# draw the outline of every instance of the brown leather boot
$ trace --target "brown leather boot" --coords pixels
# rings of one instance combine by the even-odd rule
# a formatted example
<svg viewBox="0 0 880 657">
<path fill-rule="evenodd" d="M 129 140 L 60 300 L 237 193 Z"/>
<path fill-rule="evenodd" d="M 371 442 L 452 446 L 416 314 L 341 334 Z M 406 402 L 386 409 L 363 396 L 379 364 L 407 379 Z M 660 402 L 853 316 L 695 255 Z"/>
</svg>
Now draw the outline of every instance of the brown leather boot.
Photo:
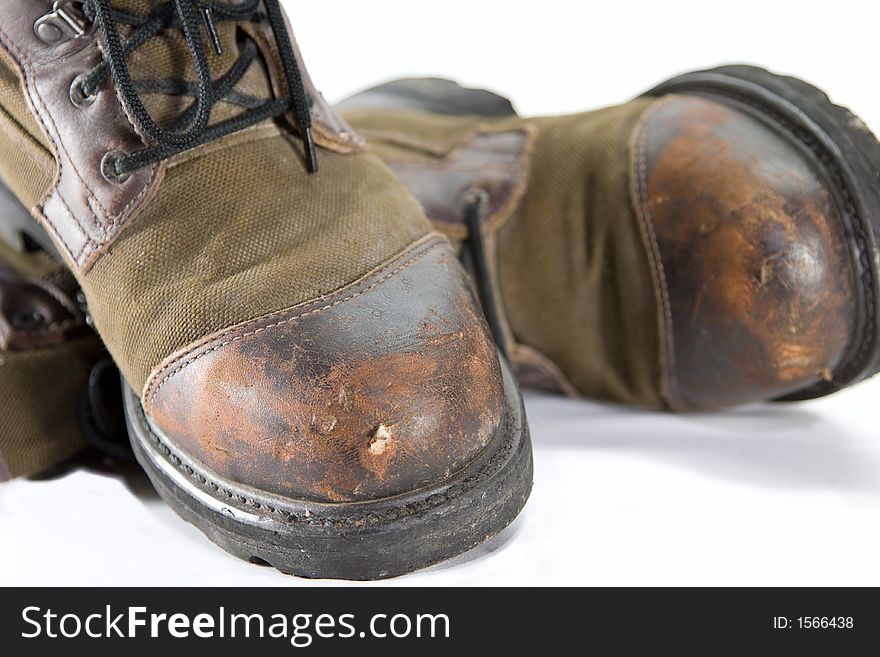
<svg viewBox="0 0 880 657">
<path fill-rule="evenodd" d="M 164 498 L 217 543 L 237 556 L 301 576 L 364 579 L 393 576 L 440 561 L 482 542 L 513 521 L 531 488 L 531 452 L 519 393 L 495 347 L 466 277 L 447 239 L 432 230 L 419 206 L 345 122 L 323 101 L 306 72 L 278 0 L 226 2 L 179 0 L 9 0 L 0 5 L 0 179 L 35 216 L 81 286 L 94 325 L 124 376 L 126 413 L 135 454 Z"/>
<path fill-rule="evenodd" d="M 73 457 L 90 451 L 118 462 L 132 459 L 124 421 L 118 374 L 100 340 L 90 327 L 76 280 L 53 253 L 48 253 L 20 231 L 33 223 L 31 216 L 4 187 L 0 184 L 0 482 L 15 478 L 48 474 Z"/>
<path fill-rule="evenodd" d="M 835 392 L 880 370 L 877 231 L 880 227 L 880 145 L 860 119 L 805 82 L 748 66 L 730 66 L 678 76 L 627 104 L 575 116 L 538 119 L 517 118 L 509 102 L 488 92 L 464 89 L 444 80 L 403 80 L 372 89 L 341 104 L 345 115 L 421 201 L 433 223 L 460 244 L 482 291 L 488 317 L 524 383 L 621 402 L 684 411 L 715 409 L 757 400 L 806 399 Z"/>
<path fill-rule="evenodd" d="M 87 327 L 85 315 L 76 300 L 76 281 L 53 258 L 41 250 L 32 248 L 9 230 L 16 220 L 32 221 L 25 211 L 12 202 L 0 187 L 0 210 L 6 235 L 11 241 L 0 240 L 0 482 L 17 477 L 38 474 L 63 462 L 88 445 L 78 421 L 82 399 L 92 367 L 101 357 L 101 344 Z M 25 214 L 13 218 L 12 212 Z"/>
</svg>

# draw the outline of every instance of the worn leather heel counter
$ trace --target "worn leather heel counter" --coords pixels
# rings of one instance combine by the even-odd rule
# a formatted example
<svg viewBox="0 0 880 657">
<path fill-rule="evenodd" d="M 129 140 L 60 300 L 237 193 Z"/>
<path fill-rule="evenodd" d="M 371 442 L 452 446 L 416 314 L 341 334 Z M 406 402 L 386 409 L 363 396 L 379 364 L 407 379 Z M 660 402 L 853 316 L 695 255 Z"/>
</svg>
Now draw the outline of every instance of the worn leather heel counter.
<svg viewBox="0 0 880 657">
<path fill-rule="evenodd" d="M 237 482 L 293 498 L 329 502 L 365 501 L 410 492 L 442 481 L 474 461 L 497 434 L 503 414 L 503 389 L 497 352 L 449 242 L 435 234 L 360 281 L 331 295 L 228 331 L 167 363 L 152 379 L 143 397 L 150 419 L 176 446 L 221 475 Z M 432 294 L 421 293 L 430 281 Z"/>
<path fill-rule="evenodd" d="M 703 410 L 783 396 L 830 377 L 851 343 L 857 319 L 853 273 L 843 221 L 828 184 L 804 153 L 779 132 L 743 111 L 708 98 L 671 95 L 657 102 L 642 119 L 632 144 L 632 195 L 652 265 L 660 317 L 662 388 L 669 405 L 676 410 Z"/>
</svg>

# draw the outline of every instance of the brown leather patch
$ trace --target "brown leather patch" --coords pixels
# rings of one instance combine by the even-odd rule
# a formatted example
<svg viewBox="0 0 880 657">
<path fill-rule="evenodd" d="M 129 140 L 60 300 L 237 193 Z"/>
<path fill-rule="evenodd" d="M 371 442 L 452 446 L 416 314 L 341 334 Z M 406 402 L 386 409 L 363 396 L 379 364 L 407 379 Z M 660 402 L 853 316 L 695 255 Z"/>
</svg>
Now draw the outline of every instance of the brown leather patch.
<svg viewBox="0 0 880 657">
<path fill-rule="evenodd" d="M 494 298 L 499 305 L 496 309 L 498 324 L 499 340 L 506 352 L 512 354 L 517 346 L 508 322 L 505 309 L 500 304 L 501 298 L 497 260 L 497 232 L 513 215 L 519 206 L 526 189 L 529 173 L 529 162 L 536 130 L 527 125 L 520 129 L 497 132 L 480 130 L 472 134 L 444 157 L 429 160 L 399 161 L 386 162 L 397 177 L 419 201 L 435 228 L 455 240 L 466 240 L 469 235 L 463 209 L 469 192 L 485 192 L 485 206 L 481 209 L 480 221 L 483 228 L 484 256 L 487 262 L 488 283 L 494 292 Z M 521 367 L 513 360 L 514 368 L 521 373 L 538 374 L 533 368 Z"/>
<path fill-rule="evenodd" d="M 265 490 L 302 499 L 339 502 L 374 499 L 406 492 L 441 481 L 471 462 L 497 433 L 502 411 L 501 373 L 497 354 L 462 271 L 447 241 L 435 235 L 421 242 L 360 281 L 325 298 L 226 331 L 177 356 L 152 377 L 143 398 L 152 421 L 176 445 L 224 477 Z"/>
<path fill-rule="evenodd" d="M 488 193 L 488 206 L 483 216 L 484 225 L 489 229 L 497 229 L 517 207 L 524 193 L 529 171 L 528 162 L 534 134 L 530 129 L 500 132 L 478 132 L 464 142 L 445 158 L 426 161 L 391 161 L 387 163 L 398 178 L 419 201 L 435 227 L 454 238 L 462 239 L 468 236 L 461 211 L 468 191 L 479 189 Z"/>
<path fill-rule="evenodd" d="M 674 409 L 706 409 L 784 396 L 832 375 L 850 343 L 856 319 L 853 275 L 842 220 L 829 188 L 810 161 L 782 135 L 747 114 L 718 102 L 697 97 L 671 96 L 658 102 L 643 118 L 633 145 L 633 191 L 653 266 L 659 304 L 665 397 Z"/>
<path fill-rule="evenodd" d="M 101 173 L 101 164 L 106 153 L 114 151 L 129 153 L 143 149 L 145 143 L 130 120 L 110 81 L 105 79 L 93 103 L 80 107 L 71 102 L 70 89 L 77 76 L 93 69 L 102 59 L 98 30 L 57 44 L 46 44 L 35 35 L 34 23 L 52 9 L 53 0 L 31 0 L 27 2 L 0 2 L 0 44 L 19 69 L 34 114 L 52 143 L 58 166 L 55 181 L 37 209 L 61 249 L 83 273 L 87 273 L 103 252 L 149 199 L 161 181 L 164 164 L 136 170 L 123 182 L 108 182 Z M 320 145 L 344 153 L 362 150 L 362 141 L 323 99 L 311 81 L 291 31 L 291 41 L 302 72 L 305 89 L 313 101 L 315 139 Z M 265 54 L 277 93 L 281 72 L 275 47 L 268 27 L 248 25 L 248 29 Z"/>
<path fill-rule="evenodd" d="M 76 290 L 74 278 L 65 272 L 60 272 L 50 280 L 46 280 L 21 276 L 0 261 L 0 350 L 17 351 L 50 347 L 61 345 L 72 336 L 82 334 L 86 329 L 85 317 L 72 298 Z"/>
<path fill-rule="evenodd" d="M 58 44 L 46 44 L 35 36 L 34 23 L 52 9 L 51 0 L 33 0 L 29 2 L 0 2 L 0 43 L 20 69 L 31 105 L 40 124 L 54 146 L 58 167 L 55 184 L 42 201 L 40 209 L 48 228 L 73 262 L 85 270 L 91 266 L 101 246 L 109 242 L 137 211 L 157 182 L 160 167 L 145 168 L 132 174 L 123 184 L 112 184 L 101 175 L 101 161 L 108 151 L 131 152 L 143 148 L 144 144 L 128 119 L 113 89 L 105 83 L 91 106 L 79 108 L 70 101 L 70 87 L 78 75 L 91 69 L 102 59 L 95 33 Z"/>
</svg>

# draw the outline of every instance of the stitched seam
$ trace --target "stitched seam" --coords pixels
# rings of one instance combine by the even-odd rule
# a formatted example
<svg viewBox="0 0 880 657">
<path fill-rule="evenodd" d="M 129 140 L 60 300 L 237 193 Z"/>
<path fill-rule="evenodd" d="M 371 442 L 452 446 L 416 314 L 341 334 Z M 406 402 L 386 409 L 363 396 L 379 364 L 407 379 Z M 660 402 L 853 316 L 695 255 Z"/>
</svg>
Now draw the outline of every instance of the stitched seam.
<svg viewBox="0 0 880 657">
<path fill-rule="evenodd" d="M 44 200 L 43 207 L 45 211 L 45 206 L 53 197 L 61 204 L 61 209 L 65 211 L 72 220 L 71 224 L 84 238 L 84 245 L 75 251 L 59 229 L 46 217 L 46 221 L 51 225 L 57 237 L 63 244 L 73 259 L 78 262 L 86 250 L 91 244 L 91 240 L 76 220 L 72 212 L 66 202 L 62 197 L 56 186 L 51 195 Z"/>
<path fill-rule="evenodd" d="M 291 323 L 301 318 L 317 314 L 347 302 L 362 295 L 380 285 L 393 276 L 409 267 L 428 253 L 426 251 L 410 261 L 384 276 L 366 288 L 337 301 L 293 316 L 282 321 L 270 324 L 264 327 L 238 335 L 229 340 L 223 342 L 181 364 L 178 368 L 166 375 L 149 397 L 149 404 L 151 411 L 153 401 L 166 382 L 182 370 L 202 358 L 228 345 L 246 338 L 251 337 L 267 330 Z"/>
<path fill-rule="evenodd" d="M 470 188 L 484 186 L 489 175 L 497 175 L 511 182 L 510 190 L 499 207 L 480 221 L 480 232 L 485 234 L 484 255 L 488 261 L 490 285 L 495 291 L 496 307 L 502 336 L 500 338 L 511 350 L 517 343 L 504 301 L 503 286 L 499 268 L 498 235 L 521 205 L 531 174 L 530 158 L 537 140 L 538 129 L 534 124 L 524 124 L 520 129 L 496 130 L 481 127 L 469 132 L 464 139 L 443 158 L 429 161 L 407 161 L 387 162 L 393 168 L 414 170 L 443 171 L 472 174 L 476 178 L 469 183 Z M 480 148 L 478 140 L 500 136 L 515 135 L 522 138 L 514 150 L 494 149 L 492 144 Z M 499 163 L 497 159 L 490 165 L 462 164 L 461 160 L 469 153 L 479 151 L 503 158 Z M 458 235 L 461 240 L 467 239 L 468 231 L 462 217 L 460 222 L 436 221 L 436 225 L 443 226 L 450 234 Z M 489 172 L 483 178 L 479 174 L 485 171 Z"/>
<path fill-rule="evenodd" d="M 45 133 L 52 143 L 56 150 L 54 154 L 57 166 L 57 175 L 51 187 L 45 193 L 40 201 L 40 205 L 44 207 L 47 202 L 54 195 L 58 197 L 66 209 L 66 205 L 58 193 L 63 167 L 62 161 L 58 154 L 58 144 L 49 128 L 43 115 L 45 108 L 38 107 L 31 97 L 31 103 L 38 119 Z M 10 39 L 0 26 L 0 40 L 14 59 L 23 62 L 20 66 L 22 74 L 24 75 L 27 88 L 35 92 L 35 84 L 33 80 L 33 63 Z M 53 226 L 54 231 L 66 248 L 75 262 L 82 253 L 82 248 L 76 255 L 57 229 Z M 47 219 L 47 223 L 51 224 Z"/>
<path fill-rule="evenodd" d="M 36 86 L 33 74 L 34 65 L 28 56 L 15 45 L 0 27 L 0 39 L 13 57 L 22 63 L 21 67 L 29 93 L 35 95 L 39 102 L 39 106 L 31 97 L 31 102 L 37 118 L 56 150 L 55 156 L 58 170 L 58 174 L 53 185 L 43 196 L 40 203 L 44 205 L 53 195 L 59 198 L 67 211 L 74 219 L 74 224 L 86 236 L 87 244 L 75 254 L 58 230 L 53 226 L 54 231 L 65 246 L 73 259 L 78 263 L 84 251 L 92 240 L 87 235 L 61 197 L 59 188 L 64 169 L 63 160 L 58 154 L 59 148 L 67 153 L 65 149 L 53 135 L 57 133 L 57 126 L 54 134 L 47 124 L 47 119 L 51 122 L 45 103 Z M 75 173 L 79 178 L 79 174 L 74 167 Z"/>
<path fill-rule="evenodd" d="M 418 253 L 413 255 L 411 259 L 393 270 L 385 274 L 365 288 L 326 305 L 297 314 L 285 319 L 254 330 L 243 333 L 221 343 L 183 362 L 172 371 L 165 375 L 154 389 L 155 380 L 148 385 L 144 398 L 151 413 L 156 397 L 166 383 L 176 375 L 200 359 L 233 343 L 258 334 L 270 329 L 292 323 L 299 319 L 320 313 L 352 300 L 374 289 L 402 271 L 408 268 L 424 257 L 440 243 L 434 242 Z M 248 325 L 258 324 L 274 316 L 286 314 L 289 310 L 271 314 L 248 323 Z M 245 327 L 237 327 L 220 334 L 215 340 L 220 340 L 238 331 L 244 330 Z M 373 274 L 377 275 L 388 269 L 389 265 Z M 165 372 L 176 364 L 173 363 L 165 367 Z M 198 348 L 203 348 L 208 345 L 204 345 Z"/>
<path fill-rule="evenodd" d="M 458 162 L 462 156 L 470 150 L 481 150 L 496 153 L 500 151 L 485 149 L 469 148 L 475 141 L 481 137 L 513 134 L 518 133 L 523 135 L 527 138 L 526 148 L 519 152 L 517 161 L 512 164 L 506 162 L 504 167 L 519 166 L 519 157 L 528 153 L 531 140 L 536 131 L 530 124 L 522 128 L 514 129 L 493 129 L 487 126 L 479 126 L 465 133 L 461 140 L 450 149 L 442 154 L 433 154 L 432 159 L 427 162 L 406 159 L 388 160 L 388 162 L 396 162 L 404 164 L 423 166 L 427 168 L 443 168 Z M 466 165 L 465 170 L 472 166 L 479 170 L 479 165 Z"/>
<path fill-rule="evenodd" d="M 0 25 L 0 41 L 5 47 L 11 56 L 13 60 L 19 60 L 27 63 L 29 67 L 21 66 L 21 71 L 24 75 L 28 87 L 33 87 L 33 64 L 26 54 L 19 49 Z M 36 111 L 37 117 L 50 140 L 57 149 L 57 144 L 48 128 L 39 107 L 33 107 Z M 51 190 L 46 195 L 47 198 L 51 192 Z M 57 153 L 55 155 L 57 159 Z"/>
<path fill-rule="evenodd" d="M 70 163 L 70 167 L 74 172 L 77 178 L 87 193 L 87 197 L 95 202 L 105 215 L 109 215 L 100 202 L 92 194 L 91 190 L 74 164 L 72 159 L 66 147 L 62 141 L 52 136 L 53 134 L 60 135 L 60 131 L 52 116 L 48 111 L 48 107 L 37 86 L 32 74 L 29 75 L 31 92 L 38 98 L 43 109 L 40 113 L 42 122 L 54 144 L 64 155 Z M 35 65 L 23 51 L 21 54 L 22 59 L 33 69 Z M 49 131 L 47 123 L 42 117 L 42 112 L 46 112 L 46 118 L 52 125 L 54 131 Z M 97 220 L 97 217 L 94 217 L 99 228 L 106 231 Z M 64 166 L 59 161 L 59 174 Z M 59 175 L 59 183 L 61 176 Z"/>
<path fill-rule="evenodd" d="M 519 129 L 503 130 L 493 130 L 485 128 L 478 128 L 468 133 L 463 141 L 457 145 L 447 154 L 429 161 L 395 160 L 387 160 L 386 164 L 396 173 L 395 168 L 400 171 L 411 170 L 445 171 L 450 170 L 454 172 L 478 174 L 486 170 L 485 165 L 473 164 L 460 165 L 460 159 L 468 149 L 467 145 L 484 136 L 519 134 L 524 137 L 523 147 L 515 153 L 508 151 L 502 154 L 515 156 L 513 161 L 505 161 L 495 169 L 489 169 L 494 173 L 512 178 L 515 182 L 507 199 L 493 214 L 482 221 L 484 228 L 490 231 L 497 231 L 506 224 L 521 201 L 529 180 L 531 169 L 529 159 L 536 143 L 537 131 L 534 125 L 528 124 Z M 429 217 L 432 223 L 463 237 L 467 234 L 462 222 L 453 222 Z M 499 151 L 490 151 L 494 154 Z"/>
<path fill-rule="evenodd" d="M 151 175 L 145 182 L 140 192 L 115 216 L 106 215 L 109 220 L 107 226 L 100 226 L 103 233 L 103 240 L 100 244 L 91 239 L 78 263 L 81 268 L 81 273 L 85 274 L 89 272 L 106 249 L 122 231 L 126 227 L 131 216 L 132 209 L 151 193 L 158 177 L 161 166 L 157 165 L 151 168 Z M 94 198 L 89 191 L 89 199 Z M 91 256 L 96 253 L 95 259 Z"/>
<path fill-rule="evenodd" d="M 517 160 L 510 173 L 516 177 L 516 181 L 506 202 L 493 216 L 488 218 L 485 223 L 486 229 L 498 233 L 510 220 L 514 213 L 521 205 L 531 177 L 531 157 L 537 142 L 538 130 L 534 124 L 527 124 L 520 130 L 510 132 L 519 132 L 524 136 L 525 140 L 523 147 L 518 154 Z"/>
<path fill-rule="evenodd" d="M 51 227 L 53 232 L 57 238 L 64 246 L 71 258 L 76 261 L 82 251 L 82 247 L 76 254 L 67 241 L 57 228 L 43 214 L 44 222 Z M 45 208 L 45 204 L 50 200 L 51 196 L 43 200 L 41 204 L 43 208 Z M 63 204 L 63 200 L 59 202 Z"/>
<path fill-rule="evenodd" d="M 195 353 L 200 349 L 237 331 L 241 331 L 249 326 L 288 314 L 296 309 L 315 305 L 320 299 L 316 299 L 258 317 L 235 325 L 205 339 L 200 340 L 191 348 L 176 356 L 172 355 L 169 363 L 158 366 L 158 372 L 151 376 L 144 390 L 144 399 L 159 376 L 187 356 Z M 407 255 L 400 255 L 354 282 L 337 290 L 337 294 L 350 289 L 356 289 L 363 280 L 373 276 L 379 275 L 389 270 L 397 261 L 405 259 Z M 423 239 L 425 243 L 416 248 L 412 245 L 409 249 L 410 253 L 423 255 L 445 241 L 437 234 L 430 234 Z"/>
<path fill-rule="evenodd" d="M 139 193 L 122 209 L 118 215 L 112 215 L 103 207 L 98 199 L 94 197 L 90 188 L 83 182 L 90 199 L 94 200 L 101 209 L 103 213 L 110 221 L 108 226 L 104 228 L 105 238 L 108 234 L 109 230 L 116 227 L 119 221 L 123 220 L 131 208 L 143 198 L 151 188 L 155 181 L 159 166 L 155 165 L 151 167 L 151 174 Z M 141 140 L 145 145 L 147 142 L 146 137 L 141 133 L 136 124 L 129 115 L 127 107 L 120 97 L 119 92 L 115 84 L 113 86 L 115 96 L 123 114 L 128 122 L 131 129 Z M 100 39 L 96 39 L 95 44 L 97 49 L 103 58 L 105 56 Z"/>
<path fill-rule="evenodd" d="M 117 227 L 118 224 L 128 218 L 127 216 L 132 207 L 139 203 L 147 195 L 156 179 L 159 167 L 154 165 L 151 169 L 151 175 L 142 187 L 141 191 L 134 197 L 130 201 L 117 215 L 111 215 L 104 210 L 99 201 L 93 196 L 89 189 L 89 197 L 97 202 L 110 220 L 108 225 L 104 230 L 106 236 L 111 229 Z"/>
<path fill-rule="evenodd" d="M 660 328 L 661 336 L 660 362 L 661 368 L 661 379 L 668 382 L 666 394 L 667 402 L 674 406 L 680 402 L 678 392 L 678 383 L 675 371 L 674 337 L 671 305 L 665 271 L 654 227 L 654 221 L 648 203 L 647 149 L 650 130 L 649 120 L 662 105 L 659 103 L 647 111 L 641 122 L 636 149 L 637 182 L 639 199 L 639 210 L 636 215 L 640 217 L 648 245 L 649 259 L 652 264 L 662 320 Z"/>
<path fill-rule="evenodd" d="M 60 131 L 51 115 L 48 111 L 48 107 L 37 86 L 33 75 L 34 63 L 25 52 L 19 49 L 9 38 L 7 34 L 0 29 L 0 34 L 8 48 L 14 52 L 19 60 L 27 64 L 23 69 L 30 91 L 39 101 L 41 108 L 36 108 L 38 118 L 57 151 L 63 152 L 87 196 L 91 212 L 98 228 L 106 239 L 111 233 L 127 216 L 130 210 L 143 199 L 150 190 L 156 179 L 158 167 L 152 166 L 150 176 L 139 193 L 116 215 L 111 214 L 103 205 L 86 182 L 70 156 L 67 149 L 60 139 L 56 139 L 53 135 L 60 135 Z M 85 231 L 88 241 L 88 245 L 73 258 L 80 266 L 98 247 Z M 54 190 L 61 197 L 59 188 L 64 168 L 61 157 L 58 157 L 58 168 L 59 174 L 53 189 L 43 199 L 46 200 Z M 104 226 L 91 204 L 96 205 L 108 223 Z M 136 134 L 142 138 L 122 105 L 123 113 Z M 49 130 L 47 120 L 52 124 L 54 131 Z M 75 222 L 79 224 L 75 214 L 70 212 Z"/>
</svg>

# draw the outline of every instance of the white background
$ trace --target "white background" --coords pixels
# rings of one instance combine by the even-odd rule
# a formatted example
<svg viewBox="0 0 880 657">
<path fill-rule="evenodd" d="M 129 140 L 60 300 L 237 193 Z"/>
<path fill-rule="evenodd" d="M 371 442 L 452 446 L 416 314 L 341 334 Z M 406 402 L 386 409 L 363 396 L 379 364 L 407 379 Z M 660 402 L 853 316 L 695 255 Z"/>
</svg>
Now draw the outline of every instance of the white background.
<svg viewBox="0 0 880 657">
<path fill-rule="evenodd" d="M 878 379 L 827 399 L 795 405 L 759 405 L 715 415 L 676 417 L 530 394 L 526 397 L 534 444 L 536 473 L 534 495 L 517 523 L 490 543 L 449 563 L 390 582 L 399 585 L 657 585 L 880 585 L 880 383 Z M 332 102 L 370 84 L 400 76 L 440 74 L 509 94 L 523 114 L 570 112 L 620 102 L 679 72 L 729 62 L 751 62 L 813 81 L 880 130 L 878 11 L 867 1 L 793 2 L 739 0 L 735 3 L 526 0 L 417 2 L 345 1 L 286 3 L 313 77 Z M 0 487 L 0 583 L 26 585 L 74 584 L 321 585 L 242 563 L 220 551 L 166 508 L 135 468 L 119 474 L 82 470 L 52 481 L 15 482 Z"/>
</svg>

